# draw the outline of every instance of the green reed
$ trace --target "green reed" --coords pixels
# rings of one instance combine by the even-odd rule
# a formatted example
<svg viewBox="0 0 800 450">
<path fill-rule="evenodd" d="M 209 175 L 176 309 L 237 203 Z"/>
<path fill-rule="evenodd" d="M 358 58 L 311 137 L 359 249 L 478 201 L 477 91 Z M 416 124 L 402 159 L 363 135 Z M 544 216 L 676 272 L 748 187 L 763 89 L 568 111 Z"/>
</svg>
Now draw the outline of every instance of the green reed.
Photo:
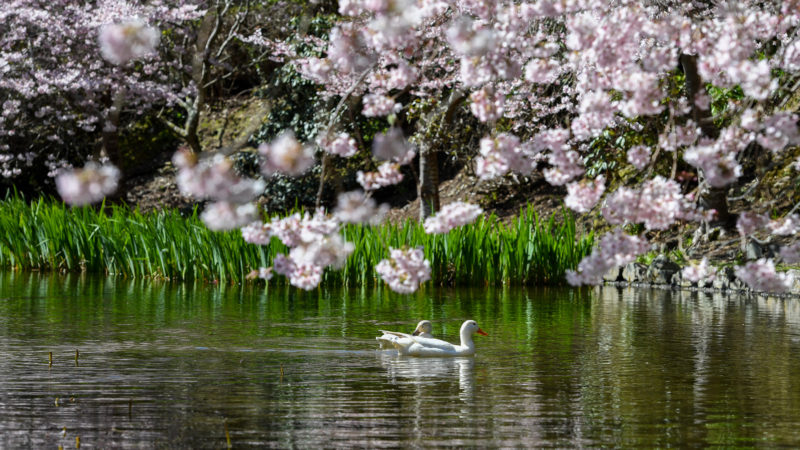
<svg viewBox="0 0 800 450">
<path fill-rule="evenodd" d="M 144 214 L 122 206 L 111 206 L 70 208 L 59 202 L 42 199 L 30 202 L 17 197 L 10 197 L 0 203 L 0 267 L 27 270 L 88 272 L 139 278 L 197 279 L 232 283 L 241 282 L 252 269 L 270 265 L 275 255 L 286 252 L 287 248 L 275 238 L 269 246 L 259 246 L 246 243 L 239 232 L 212 232 L 203 225 L 196 210 L 186 218 L 176 211 L 157 212 Z M 494 216 L 485 217 L 468 226 L 458 228 L 445 235 L 427 235 L 420 224 L 410 221 L 400 225 L 387 224 L 375 227 L 348 225 L 343 227 L 343 237 L 355 244 L 355 250 L 341 270 L 326 270 L 323 281 L 325 285 L 372 284 L 377 281 L 374 266 L 388 255 L 389 247 L 424 246 L 426 256 L 432 264 L 433 283 L 454 285 L 519 284 L 558 284 L 563 282 L 564 271 L 576 267 L 581 258 L 591 250 L 593 234 L 578 235 L 573 216 L 565 211 L 559 220 L 554 216 L 547 220 L 540 220 L 532 208 L 528 206 L 510 225 L 504 225 Z M 277 276 L 271 283 L 284 283 L 283 277 Z"/>
</svg>

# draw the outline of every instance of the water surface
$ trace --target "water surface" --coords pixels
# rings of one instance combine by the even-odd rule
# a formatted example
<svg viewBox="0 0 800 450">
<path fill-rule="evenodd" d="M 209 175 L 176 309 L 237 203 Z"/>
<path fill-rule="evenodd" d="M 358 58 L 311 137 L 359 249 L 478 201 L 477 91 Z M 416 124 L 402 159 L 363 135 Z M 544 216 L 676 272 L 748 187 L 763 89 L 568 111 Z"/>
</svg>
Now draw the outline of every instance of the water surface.
<svg viewBox="0 0 800 450">
<path fill-rule="evenodd" d="M 226 429 L 233 447 L 402 446 L 671 446 L 700 445 L 789 447 L 800 444 L 800 307 L 796 301 L 649 290 L 489 289 L 456 290 L 427 288 L 413 296 L 400 296 L 382 289 L 303 291 L 263 286 L 227 287 L 70 276 L 1 274 L 0 289 L 0 447 L 74 447 L 77 436 L 84 447 L 226 447 Z M 411 331 L 421 318 L 432 319 L 436 336 L 455 341 L 461 321 L 474 317 L 490 337 L 476 337 L 477 355 L 471 358 L 417 359 L 377 350 L 378 328 Z"/>
</svg>

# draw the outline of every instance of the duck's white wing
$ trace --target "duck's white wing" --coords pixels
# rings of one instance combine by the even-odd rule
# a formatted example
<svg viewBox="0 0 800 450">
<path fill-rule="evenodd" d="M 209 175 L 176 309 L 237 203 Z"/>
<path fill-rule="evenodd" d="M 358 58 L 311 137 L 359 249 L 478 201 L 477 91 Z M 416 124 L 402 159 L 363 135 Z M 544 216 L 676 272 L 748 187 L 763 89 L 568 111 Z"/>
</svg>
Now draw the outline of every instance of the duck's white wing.
<svg viewBox="0 0 800 450">
<path fill-rule="evenodd" d="M 456 351 L 456 345 L 449 343 L 449 342 L 433 338 L 429 338 L 418 336 L 411 337 L 413 338 L 415 344 L 422 347 L 429 349 L 440 349 L 446 351 Z"/>
<path fill-rule="evenodd" d="M 412 336 L 406 333 L 389 331 L 383 330 L 378 330 L 383 333 L 383 335 L 375 338 L 378 340 L 381 349 L 387 349 L 396 348 L 398 342 L 402 342 L 406 346 L 413 343 Z"/>
<path fill-rule="evenodd" d="M 412 338 L 413 336 L 409 334 L 400 332 L 389 331 L 385 330 L 379 330 L 384 336 L 386 335 L 390 335 L 403 338 Z"/>
</svg>

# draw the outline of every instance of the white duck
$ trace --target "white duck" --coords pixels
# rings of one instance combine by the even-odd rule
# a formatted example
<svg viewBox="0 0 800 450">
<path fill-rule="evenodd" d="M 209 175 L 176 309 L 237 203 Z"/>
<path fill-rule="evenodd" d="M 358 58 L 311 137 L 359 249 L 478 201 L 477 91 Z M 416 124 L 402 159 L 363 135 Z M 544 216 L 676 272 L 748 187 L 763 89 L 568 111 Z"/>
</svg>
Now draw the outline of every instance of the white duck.
<svg viewBox="0 0 800 450">
<path fill-rule="evenodd" d="M 380 330 L 384 335 L 375 338 L 379 341 L 380 349 L 389 349 L 394 348 L 393 342 L 400 339 L 407 339 L 412 336 L 417 336 L 425 338 L 433 338 L 432 333 L 432 323 L 428 320 L 421 320 L 418 324 L 414 332 L 410 335 L 404 333 Z"/>
<path fill-rule="evenodd" d="M 400 333 L 393 333 L 396 335 L 402 335 L 402 338 L 391 341 L 393 346 L 398 350 L 399 354 L 403 355 L 423 357 L 447 357 L 470 356 L 475 355 L 475 347 L 472 336 L 475 333 L 486 336 L 489 335 L 482 330 L 474 320 L 467 320 L 462 325 L 460 331 L 461 345 L 456 345 L 437 339 L 408 335 Z"/>
</svg>

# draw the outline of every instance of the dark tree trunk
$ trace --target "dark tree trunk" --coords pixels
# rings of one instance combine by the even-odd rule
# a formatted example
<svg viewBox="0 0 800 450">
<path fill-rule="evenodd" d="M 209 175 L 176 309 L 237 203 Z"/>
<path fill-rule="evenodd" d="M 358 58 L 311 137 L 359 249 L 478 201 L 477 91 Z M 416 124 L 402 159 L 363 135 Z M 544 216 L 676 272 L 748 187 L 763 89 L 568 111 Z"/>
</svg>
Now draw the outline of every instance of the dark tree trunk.
<svg viewBox="0 0 800 450">
<path fill-rule="evenodd" d="M 435 130 L 429 134 L 424 128 L 422 132 L 424 141 L 421 145 L 419 156 L 419 164 L 418 197 L 420 201 L 420 221 L 423 221 L 440 209 L 438 153 L 442 146 L 442 132 L 450 126 L 457 108 L 466 97 L 462 90 L 453 90 L 443 108 L 439 108 L 429 116 L 428 120 L 424 123 L 424 127 Z"/>
<path fill-rule="evenodd" d="M 420 152 L 419 162 L 420 176 L 418 188 L 418 196 L 420 200 L 420 214 L 419 218 L 422 222 L 440 209 L 439 192 L 438 186 L 439 182 L 438 157 L 438 152 L 430 149 L 425 149 Z"/>
<path fill-rule="evenodd" d="M 702 91 L 703 85 L 698 72 L 696 55 L 681 54 L 679 59 L 685 75 L 685 82 L 687 99 L 691 107 L 692 118 L 699 127 L 705 137 L 716 139 L 719 135 L 719 130 L 714 124 L 710 110 L 696 105 L 695 99 L 698 93 Z M 698 201 L 699 205 L 707 209 L 713 209 L 717 212 L 714 222 L 727 226 L 731 224 L 732 217 L 729 211 L 726 188 L 716 188 L 707 185 L 700 191 Z M 703 177 L 702 170 L 699 175 Z"/>
</svg>

